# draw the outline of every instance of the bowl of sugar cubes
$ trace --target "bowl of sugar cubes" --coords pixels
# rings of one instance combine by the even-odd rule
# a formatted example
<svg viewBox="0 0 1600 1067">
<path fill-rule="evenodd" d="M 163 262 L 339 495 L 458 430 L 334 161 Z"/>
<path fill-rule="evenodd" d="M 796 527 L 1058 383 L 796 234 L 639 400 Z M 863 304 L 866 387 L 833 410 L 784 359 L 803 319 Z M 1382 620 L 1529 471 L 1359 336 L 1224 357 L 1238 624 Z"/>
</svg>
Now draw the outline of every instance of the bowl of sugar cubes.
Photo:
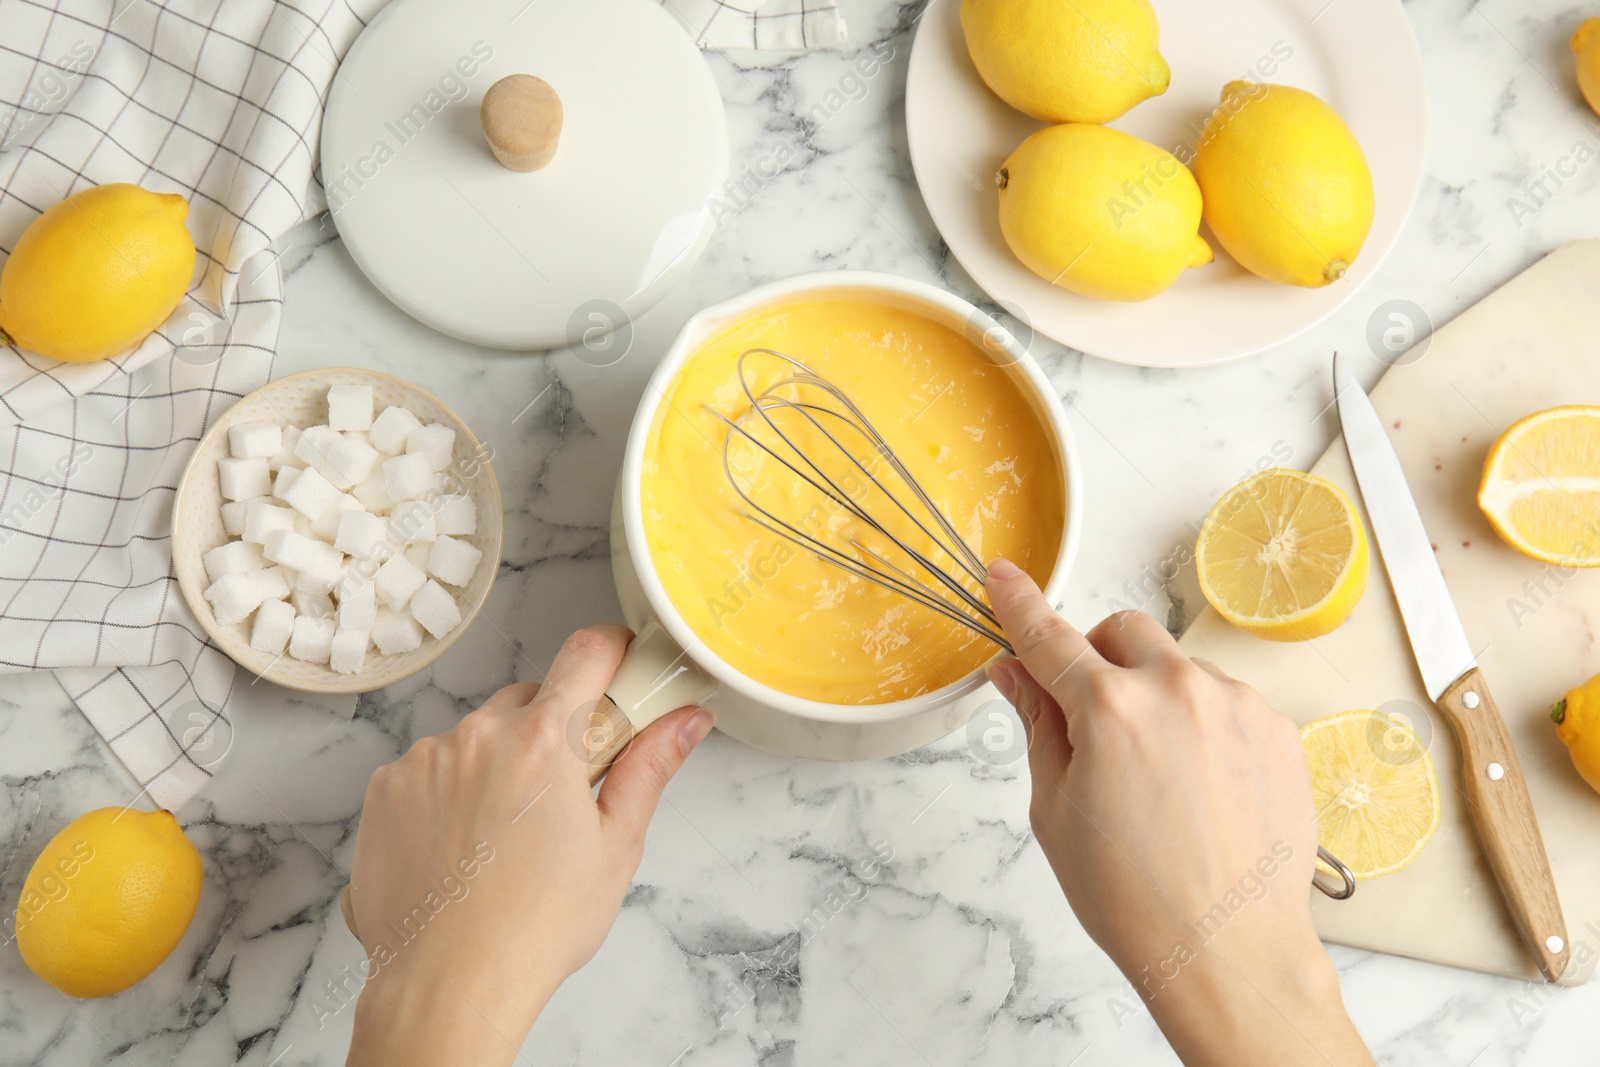
<svg viewBox="0 0 1600 1067">
<path fill-rule="evenodd" d="M 177 580 L 187 603 L 214 642 L 242 667 L 273 683 L 313 693 L 361 693 L 388 686 L 429 666 L 464 633 L 486 600 L 501 560 L 504 508 L 488 454 L 467 426 L 443 403 L 421 388 L 378 371 L 332 367 L 285 376 L 249 394 L 223 414 L 202 439 L 182 476 L 174 504 L 172 543 Z"/>
</svg>

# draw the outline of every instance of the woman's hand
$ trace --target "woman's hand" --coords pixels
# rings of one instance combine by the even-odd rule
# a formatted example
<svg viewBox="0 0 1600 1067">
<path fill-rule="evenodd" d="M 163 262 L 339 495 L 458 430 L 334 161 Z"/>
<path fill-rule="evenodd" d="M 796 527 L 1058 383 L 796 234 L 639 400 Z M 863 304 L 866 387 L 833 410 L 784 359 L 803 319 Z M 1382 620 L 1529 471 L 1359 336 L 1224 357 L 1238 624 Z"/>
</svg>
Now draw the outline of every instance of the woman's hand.
<svg viewBox="0 0 1600 1067">
<path fill-rule="evenodd" d="M 641 858 L 646 828 L 665 785 L 713 724 L 705 709 L 681 709 L 644 730 L 611 770 L 597 798 L 591 795 L 586 761 L 577 742 L 632 636 L 620 626 L 603 626 L 573 634 L 556 658 L 543 685 L 520 683 L 501 690 L 447 733 L 418 740 L 402 758 L 375 771 L 367 791 L 351 874 L 353 910 L 372 974 L 359 997 L 350 1064 L 509 1064 L 545 1002 L 563 980 L 593 956 L 609 931 Z"/>
<path fill-rule="evenodd" d="M 1309 904 L 1316 849 L 1316 824 L 1303 750 L 1293 722 L 1270 707 L 1253 689 L 1184 654 L 1157 621 L 1137 611 L 1113 615 L 1084 636 L 1054 612 L 1031 579 L 1005 560 L 991 565 L 988 596 L 1019 658 L 994 663 L 989 676 L 1029 726 L 1033 828 L 1080 923 L 1132 981 L 1186 1064 L 1368 1064 L 1370 1057 L 1343 1009 L 1337 976 L 1312 927 Z"/>
</svg>

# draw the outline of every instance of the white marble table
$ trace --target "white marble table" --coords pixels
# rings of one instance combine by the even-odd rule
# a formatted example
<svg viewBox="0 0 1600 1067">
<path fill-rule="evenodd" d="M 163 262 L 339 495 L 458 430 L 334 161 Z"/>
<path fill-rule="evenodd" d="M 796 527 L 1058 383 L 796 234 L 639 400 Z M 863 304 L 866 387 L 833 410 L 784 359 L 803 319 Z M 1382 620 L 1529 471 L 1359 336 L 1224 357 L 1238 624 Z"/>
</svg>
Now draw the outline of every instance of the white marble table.
<svg viewBox="0 0 1600 1067">
<path fill-rule="evenodd" d="M 737 168 L 783 160 L 781 172 L 734 207 L 686 285 L 638 322 L 629 354 L 615 365 L 477 350 L 427 331 L 387 304 L 356 271 L 330 225 L 304 225 L 285 247 L 288 299 L 278 372 L 337 363 L 385 368 L 438 392 L 491 443 L 508 508 L 505 561 L 484 618 L 428 675 L 362 699 L 352 722 L 292 704 L 282 691 L 251 692 L 223 775 L 180 815 L 207 862 L 201 910 L 182 945 L 153 976 L 118 998 L 73 1004 L 33 979 L 10 948 L 0 951 L 0 1063 L 329 1065 L 343 1062 L 360 953 L 336 911 L 369 773 L 418 737 L 445 729 L 503 683 L 539 676 L 568 630 L 618 615 L 607 558 L 607 507 L 630 416 L 653 361 L 691 311 L 755 283 L 817 268 L 854 267 L 896 272 L 977 294 L 941 244 L 912 182 L 901 115 L 915 1 L 845 0 L 854 48 L 888 47 L 894 58 L 820 125 L 806 116 L 847 74 L 850 55 L 817 54 L 768 66 L 709 59 L 727 101 Z M 523 1050 L 536 1065 L 1091 1064 L 1176 1062 L 1128 985 L 1074 922 L 1028 829 L 1026 771 L 976 762 L 960 735 L 898 760 L 838 766 L 773 758 L 714 734 L 668 791 L 635 886 L 601 955 L 555 998 Z M 1244 363 L 1193 372 L 1135 371 L 1039 342 L 1035 347 L 1067 402 L 1083 454 L 1089 513 L 1067 613 L 1086 626 L 1117 602 L 1164 613 L 1175 628 L 1194 607 L 1150 577 L 1222 489 L 1261 461 L 1308 465 L 1330 438 L 1328 355 L 1334 347 L 1363 348 L 1367 316 L 1387 298 L 1411 299 L 1440 324 L 1564 239 L 1595 236 L 1600 122 L 1578 107 L 1565 41 L 1577 17 L 1555 2 L 1407 3 L 1427 63 L 1432 115 L 1427 175 L 1418 206 L 1389 262 L 1345 310 L 1302 339 Z M 1600 989 L 1557 991 L 1334 947 L 1350 1010 L 1384 1064 L 1588 1063 Z M 8 800 L 0 820 L 7 907 L 42 840 L 84 809 L 128 800 L 130 779 L 48 676 L 0 680 L 0 768 Z M 1529 187 L 1558 164 L 1575 176 Z M 829 891 L 856 898 L 833 914 Z M 1382 366 L 1361 360 L 1368 382 Z"/>
</svg>

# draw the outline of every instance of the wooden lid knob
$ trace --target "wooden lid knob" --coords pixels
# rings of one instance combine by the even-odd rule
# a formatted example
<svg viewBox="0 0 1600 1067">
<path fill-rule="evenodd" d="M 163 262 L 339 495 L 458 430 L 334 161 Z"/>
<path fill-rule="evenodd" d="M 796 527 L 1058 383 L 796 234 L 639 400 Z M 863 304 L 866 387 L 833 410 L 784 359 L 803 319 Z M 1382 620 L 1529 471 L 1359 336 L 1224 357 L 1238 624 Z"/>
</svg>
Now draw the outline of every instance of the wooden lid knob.
<svg viewBox="0 0 1600 1067">
<path fill-rule="evenodd" d="M 490 148 L 497 160 L 508 169 L 525 172 L 540 169 L 551 161 L 557 148 L 563 121 L 563 109 L 559 96 L 547 82 L 529 74 L 514 74 L 501 79 L 488 88 L 480 107 L 480 124 Z"/>
</svg>

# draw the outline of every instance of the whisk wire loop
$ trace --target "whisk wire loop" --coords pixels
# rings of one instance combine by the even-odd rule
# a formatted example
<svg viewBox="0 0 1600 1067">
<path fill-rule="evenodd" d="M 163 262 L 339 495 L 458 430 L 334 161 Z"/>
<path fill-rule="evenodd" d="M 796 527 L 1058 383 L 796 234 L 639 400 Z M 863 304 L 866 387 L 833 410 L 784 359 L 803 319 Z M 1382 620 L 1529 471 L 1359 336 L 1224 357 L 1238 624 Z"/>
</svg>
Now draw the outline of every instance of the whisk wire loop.
<svg viewBox="0 0 1600 1067">
<path fill-rule="evenodd" d="M 721 449 L 725 476 L 749 510 L 744 515 L 770 532 L 802 547 L 823 561 L 902 596 L 964 626 L 1008 652 L 1012 650 L 981 591 L 988 572 L 981 559 L 849 395 L 801 361 L 771 348 L 750 348 L 736 361 L 739 380 L 749 410 L 732 419 L 707 405 L 704 409 L 729 427 Z M 729 449 L 740 439 L 776 461 L 833 504 L 888 541 L 911 562 L 900 565 L 853 535 L 841 547 L 822 538 L 830 524 L 825 517 L 815 534 L 778 515 L 754 499 L 754 478 L 737 474 Z M 786 412 L 803 421 L 828 448 L 849 462 L 841 476 L 837 466 L 803 448 L 778 422 Z M 754 357 L 773 357 L 788 365 L 791 371 L 757 392 L 745 363 Z M 894 512 L 906 519 L 933 546 L 924 552 L 887 526 Z M 875 491 L 893 505 L 893 511 L 882 516 L 870 512 L 863 501 Z M 891 488 L 880 472 L 885 466 L 909 492 L 907 497 Z M 839 406 L 806 398 L 805 390 L 817 390 Z M 862 443 L 853 447 L 841 438 L 846 430 Z M 851 489 L 856 474 L 866 481 Z M 939 561 L 947 557 L 955 572 Z M 760 424 L 745 425 L 752 415 Z"/>
</svg>

